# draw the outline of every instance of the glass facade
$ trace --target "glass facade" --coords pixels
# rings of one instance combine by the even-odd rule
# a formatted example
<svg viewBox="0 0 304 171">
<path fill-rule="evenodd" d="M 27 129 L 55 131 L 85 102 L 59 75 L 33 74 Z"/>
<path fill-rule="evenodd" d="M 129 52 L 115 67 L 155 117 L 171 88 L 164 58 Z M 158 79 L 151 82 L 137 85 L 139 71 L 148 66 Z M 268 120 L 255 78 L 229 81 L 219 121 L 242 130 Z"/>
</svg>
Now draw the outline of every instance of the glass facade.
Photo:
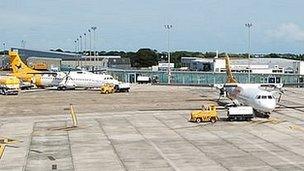
<svg viewBox="0 0 304 171">
<path fill-rule="evenodd" d="M 201 85 L 218 84 L 222 84 L 226 83 L 227 78 L 226 73 L 201 72 L 177 71 L 172 71 L 172 83 L 183 84 L 194 84 Z M 111 69 L 107 72 L 121 81 L 128 82 L 136 82 L 135 79 L 138 75 L 148 76 L 151 78 L 158 78 L 159 83 L 168 83 L 168 73 L 165 71 L 158 71 L 136 70 L 117 70 Z M 275 83 L 292 84 L 296 84 L 303 81 L 302 76 L 297 74 L 252 74 L 251 72 L 250 79 L 250 83 Z M 233 73 L 234 77 L 236 78 L 239 83 L 248 83 L 248 73 Z"/>
</svg>

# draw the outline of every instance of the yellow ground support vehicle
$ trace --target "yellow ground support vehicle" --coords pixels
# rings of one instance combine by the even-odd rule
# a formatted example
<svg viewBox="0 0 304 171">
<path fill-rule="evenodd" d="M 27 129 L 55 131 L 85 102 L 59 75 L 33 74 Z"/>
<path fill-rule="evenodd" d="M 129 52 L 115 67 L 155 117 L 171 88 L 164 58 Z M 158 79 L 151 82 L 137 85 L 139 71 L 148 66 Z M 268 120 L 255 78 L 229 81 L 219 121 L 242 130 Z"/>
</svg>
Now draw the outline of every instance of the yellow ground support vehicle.
<svg viewBox="0 0 304 171">
<path fill-rule="evenodd" d="M 105 94 L 114 93 L 115 91 L 115 85 L 114 84 L 106 83 L 102 85 L 101 88 L 101 94 Z"/>
<path fill-rule="evenodd" d="M 195 122 L 199 123 L 203 121 L 208 121 L 209 123 L 209 121 L 213 123 L 217 121 L 218 119 L 219 121 L 218 114 L 216 108 L 216 106 L 214 105 L 210 105 L 206 107 L 203 106 L 202 110 L 192 111 L 190 115 L 190 119 L 189 121 Z"/>
<path fill-rule="evenodd" d="M 0 79 L 0 94 L 7 95 L 17 95 L 19 92 L 20 85 L 20 81 L 17 77 L 13 76 L 1 76 Z"/>
</svg>

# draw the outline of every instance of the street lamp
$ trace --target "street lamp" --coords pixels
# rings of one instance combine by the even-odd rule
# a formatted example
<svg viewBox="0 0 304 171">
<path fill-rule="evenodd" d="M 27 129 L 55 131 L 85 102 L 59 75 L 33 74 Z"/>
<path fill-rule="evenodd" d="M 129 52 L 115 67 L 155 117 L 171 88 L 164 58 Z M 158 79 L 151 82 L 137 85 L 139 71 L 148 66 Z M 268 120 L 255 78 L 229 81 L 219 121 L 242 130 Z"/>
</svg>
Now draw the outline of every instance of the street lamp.
<svg viewBox="0 0 304 171">
<path fill-rule="evenodd" d="M 245 26 L 246 27 L 248 28 L 248 83 L 250 83 L 250 67 L 251 69 L 250 62 L 250 56 L 251 42 L 251 27 L 254 25 L 251 23 L 246 23 Z"/>
<path fill-rule="evenodd" d="M 75 39 L 74 44 L 74 51 L 76 54 L 77 48 L 77 41 Z"/>
<path fill-rule="evenodd" d="M 21 46 L 24 50 L 26 42 L 25 40 L 21 40 Z"/>
<path fill-rule="evenodd" d="M 86 56 L 86 33 L 84 33 L 84 53 Z"/>
<path fill-rule="evenodd" d="M 167 51 L 168 57 L 168 84 L 172 83 L 171 82 L 171 75 L 170 60 L 170 43 L 169 45 L 170 34 L 169 34 L 171 29 L 173 26 L 169 24 L 165 25 L 164 26 L 167 31 L 167 47 L 168 53 Z"/>
<path fill-rule="evenodd" d="M 93 56 L 96 56 L 95 53 L 96 48 L 95 50 L 96 47 L 96 44 L 95 31 L 97 28 L 98 27 L 94 26 L 90 28 L 93 30 L 93 52 L 94 50 Z"/>
<path fill-rule="evenodd" d="M 3 57 L 5 54 L 5 48 L 6 44 L 7 43 L 3 42 Z"/>
<path fill-rule="evenodd" d="M 80 42 L 78 37 L 77 40 L 77 52 L 75 52 L 79 55 L 80 54 L 79 50 L 80 52 Z M 79 56 L 78 58 L 77 66 L 79 66 Z"/>
<path fill-rule="evenodd" d="M 74 42 L 74 48 L 75 56 L 75 60 L 77 57 L 77 45 L 78 43 L 76 39 Z M 76 64 L 76 59 L 75 62 Z"/>
<path fill-rule="evenodd" d="M 78 36 L 80 37 L 80 54 L 82 54 L 83 53 L 82 48 L 82 36 Z"/>
<path fill-rule="evenodd" d="M 216 78 L 215 78 L 215 69 L 217 69 L 215 68 L 216 61 L 218 59 L 218 50 L 216 51 L 216 56 L 214 57 L 214 59 L 213 59 L 213 85 L 215 85 L 216 82 Z M 213 87 L 215 87 L 213 86 Z"/>
<path fill-rule="evenodd" d="M 91 56 L 91 31 L 92 30 L 88 29 L 89 35 L 89 56 Z"/>
</svg>

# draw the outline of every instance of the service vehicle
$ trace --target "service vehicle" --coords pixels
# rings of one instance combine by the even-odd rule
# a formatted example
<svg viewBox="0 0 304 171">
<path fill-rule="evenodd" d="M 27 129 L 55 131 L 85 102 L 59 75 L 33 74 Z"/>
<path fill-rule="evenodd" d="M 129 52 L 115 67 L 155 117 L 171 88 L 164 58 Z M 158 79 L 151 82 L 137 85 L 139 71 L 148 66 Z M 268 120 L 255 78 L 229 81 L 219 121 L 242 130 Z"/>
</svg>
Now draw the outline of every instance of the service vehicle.
<svg viewBox="0 0 304 171">
<path fill-rule="evenodd" d="M 0 81 L 0 94 L 7 95 L 18 95 L 20 86 L 20 81 L 17 77 L 13 76 L 1 76 Z"/>
<path fill-rule="evenodd" d="M 108 94 L 116 92 L 115 91 L 115 85 L 114 84 L 106 83 L 102 85 L 101 88 L 101 94 Z"/>
<path fill-rule="evenodd" d="M 218 119 L 219 121 L 218 113 L 215 105 L 210 105 L 206 107 L 204 106 L 203 105 L 202 110 L 200 110 L 192 111 L 190 115 L 190 120 L 188 121 L 195 122 L 199 123 L 203 121 L 215 123 Z"/>
<path fill-rule="evenodd" d="M 116 88 L 116 92 L 129 92 L 130 88 L 130 84 L 128 83 L 119 83 Z"/>
<path fill-rule="evenodd" d="M 238 121 L 243 120 L 250 121 L 254 116 L 254 112 L 252 107 L 250 106 L 236 106 L 234 107 L 228 107 L 227 116 L 228 116 L 227 120 L 231 121 L 236 120 L 240 120 Z"/>
<path fill-rule="evenodd" d="M 136 82 L 140 84 L 147 83 L 151 83 L 151 81 L 150 77 L 146 76 L 139 76 L 141 75 L 137 76 L 137 78 Z"/>
</svg>

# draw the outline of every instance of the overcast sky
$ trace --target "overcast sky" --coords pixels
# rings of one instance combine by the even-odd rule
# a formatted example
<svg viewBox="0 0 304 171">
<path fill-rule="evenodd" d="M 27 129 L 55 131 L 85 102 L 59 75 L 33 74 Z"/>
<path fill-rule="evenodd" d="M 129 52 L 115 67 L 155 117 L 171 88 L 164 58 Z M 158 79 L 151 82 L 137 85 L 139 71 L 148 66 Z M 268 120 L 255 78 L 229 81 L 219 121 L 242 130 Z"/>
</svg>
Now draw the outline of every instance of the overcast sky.
<svg viewBox="0 0 304 171">
<path fill-rule="evenodd" d="M 248 48 L 248 31 L 244 24 L 252 21 L 252 53 L 284 52 L 304 53 L 304 0 L 298 0 L 174 0 L 76 0 L 0 0 L 0 42 L 6 42 L 8 47 L 20 47 L 21 40 L 26 40 L 26 47 L 31 49 L 46 50 L 57 48 L 68 50 L 74 50 L 74 40 L 85 33 L 92 26 L 97 26 L 97 41 L 96 46 L 98 50 L 114 50 L 135 51 L 141 48 L 151 48 L 163 52 L 167 47 L 167 39 L 164 24 L 172 24 L 170 43 L 173 50 L 210 51 L 246 52 Z M 87 38 L 87 47 L 89 41 Z"/>
</svg>

